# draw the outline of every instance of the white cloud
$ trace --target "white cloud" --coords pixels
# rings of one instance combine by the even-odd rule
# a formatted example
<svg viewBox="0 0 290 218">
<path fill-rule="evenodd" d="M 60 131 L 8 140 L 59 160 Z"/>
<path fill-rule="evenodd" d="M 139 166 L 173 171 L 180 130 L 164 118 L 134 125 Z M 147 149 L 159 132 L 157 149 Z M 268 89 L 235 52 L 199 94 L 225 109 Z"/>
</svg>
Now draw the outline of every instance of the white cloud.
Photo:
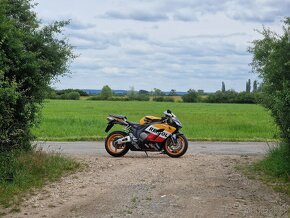
<svg viewBox="0 0 290 218">
<path fill-rule="evenodd" d="M 65 32 L 79 57 L 74 62 L 71 66 L 72 75 L 68 78 L 60 78 L 61 83 L 56 84 L 60 88 L 94 88 L 98 89 L 107 84 L 116 89 L 128 89 L 131 85 L 138 89 L 146 89 L 150 90 L 156 87 L 165 90 L 176 89 L 184 92 L 190 88 L 201 89 L 208 91 L 214 91 L 220 88 L 221 81 L 225 81 L 228 88 L 234 88 L 238 90 L 244 90 L 245 82 L 248 78 L 254 79 L 255 75 L 250 73 L 250 67 L 251 55 L 246 51 L 252 40 L 259 37 L 252 29 L 259 28 L 264 24 L 275 30 L 280 30 L 280 19 L 290 12 L 290 2 L 282 0 L 273 1 L 251 0 L 224 0 L 220 1 L 208 0 L 137 0 L 114 0 L 102 1 L 86 0 L 81 4 L 76 0 L 40 0 L 36 10 L 44 23 L 49 23 L 55 20 L 66 20 L 71 19 L 71 24 L 66 28 Z"/>
</svg>

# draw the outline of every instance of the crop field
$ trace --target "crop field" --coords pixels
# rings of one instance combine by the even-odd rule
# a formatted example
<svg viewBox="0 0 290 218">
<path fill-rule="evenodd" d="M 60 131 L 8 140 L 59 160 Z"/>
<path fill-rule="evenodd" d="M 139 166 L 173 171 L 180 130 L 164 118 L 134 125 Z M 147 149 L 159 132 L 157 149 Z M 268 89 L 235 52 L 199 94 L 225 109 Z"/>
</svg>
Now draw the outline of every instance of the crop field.
<svg viewBox="0 0 290 218">
<path fill-rule="evenodd" d="M 229 141 L 258 141 L 273 140 L 278 133 L 270 114 L 262 107 L 258 105 L 236 104 L 217 104 L 195 103 L 144 102 L 130 101 L 131 102 L 111 101 L 93 101 L 81 100 L 77 101 L 63 100 L 47 100 L 43 106 L 41 124 L 33 129 L 34 134 L 37 136 L 37 140 L 93 140 L 102 139 L 106 137 L 105 129 L 107 122 L 106 117 L 110 114 L 126 115 L 129 120 L 138 122 L 140 118 L 146 115 L 162 116 L 164 111 L 168 109 L 172 110 L 179 118 L 183 125 L 182 132 L 191 140 L 206 140 Z M 122 126 L 115 126 L 112 130 L 122 129 Z"/>
</svg>

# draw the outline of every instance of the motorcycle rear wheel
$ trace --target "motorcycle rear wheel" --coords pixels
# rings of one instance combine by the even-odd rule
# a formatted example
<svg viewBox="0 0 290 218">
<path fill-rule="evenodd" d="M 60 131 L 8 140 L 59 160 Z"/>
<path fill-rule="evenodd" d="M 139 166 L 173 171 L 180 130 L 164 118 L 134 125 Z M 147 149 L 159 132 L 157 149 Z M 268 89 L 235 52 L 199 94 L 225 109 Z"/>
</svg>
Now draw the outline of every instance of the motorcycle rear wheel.
<svg viewBox="0 0 290 218">
<path fill-rule="evenodd" d="M 115 157 L 119 157 L 123 156 L 129 151 L 129 147 L 127 143 L 120 145 L 120 147 L 116 147 L 113 145 L 114 141 L 115 141 L 128 135 L 124 132 L 120 131 L 113 131 L 115 132 L 111 132 L 107 137 L 105 141 L 105 148 L 108 153 L 112 156 Z"/>
<path fill-rule="evenodd" d="M 171 138 L 168 138 L 165 143 L 164 148 L 165 153 L 169 156 L 173 158 L 177 158 L 180 157 L 185 154 L 188 148 L 188 142 L 185 136 L 183 135 L 178 135 L 177 138 L 177 143 L 175 144 Z"/>
</svg>

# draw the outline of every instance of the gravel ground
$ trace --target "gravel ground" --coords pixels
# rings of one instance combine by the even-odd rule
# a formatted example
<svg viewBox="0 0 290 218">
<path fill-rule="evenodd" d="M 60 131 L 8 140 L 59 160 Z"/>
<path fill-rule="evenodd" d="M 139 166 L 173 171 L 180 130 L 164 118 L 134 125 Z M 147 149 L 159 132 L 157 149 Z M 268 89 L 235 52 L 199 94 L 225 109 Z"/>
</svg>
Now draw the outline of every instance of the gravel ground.
<svg viewBox="0 0 290 218">
<path fill-rule="evenodd" d="M 49 184 L 41 190 L 35 192 L 26 197 L 19 213 L 11 213 L 6 217 L 140 217 L 288 217 L 290 199 L 284 195 L 276 192 L 257 181 L 250 180 L 234 169 L 236 165 L 254 161 L 262 156 L 230 155 L 196 154 L 188 154 L 178 159 L 173 159 L 161 154 L 149 154 L 148 158 L 142 153 L 130 153 L 122 158 L 113 158 L 108 156 L 82 155 L 73 156 L 88 165 L 85 170 L 63 178 L 61 181 Z"/>
</svg>

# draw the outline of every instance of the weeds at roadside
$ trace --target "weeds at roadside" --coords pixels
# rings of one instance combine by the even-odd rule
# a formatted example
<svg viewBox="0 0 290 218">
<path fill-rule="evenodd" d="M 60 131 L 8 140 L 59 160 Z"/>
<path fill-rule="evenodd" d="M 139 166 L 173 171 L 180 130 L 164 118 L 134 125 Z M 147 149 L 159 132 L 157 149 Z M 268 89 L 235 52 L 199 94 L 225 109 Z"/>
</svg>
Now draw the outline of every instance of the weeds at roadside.
<svg viewBox="0 0 290 218">
<path fill-rule="evenodd" d="M 13 151 L 11 152 L 4 152 L 0 153 L 0 205 L 6 208 L 13 206 L 15 207 L 10 210 L 13 212 L 18 212 L 16 210 L 25 194 L 29 192 L 33 193 L 33 188 L 40 188 L 48 182 L 57 180 L 67 173 L 71 173 L 75 171 L 81 167 L 81 164 L 69 158 L 63 157 L 58 154 L 50 154 L 44 153 L 40 151 L 31 151 L 27 152 L 21 151 Z"/>
<path fill-rule="evenodd" d="M 247 177 L 251 179 L 259 180 L 273 188 L 273 190 L 280 192 L 285 193 L 290 196 L 290 150 L 289 145 L 285 144 L 286 143 L 281 143 L 280 145 L 270 148 L 269 151 L 264 159 L 260 160 L 253 164 L 241 167 L 239 167 L 239 170 L 242 170 Z"/>
</svg>

